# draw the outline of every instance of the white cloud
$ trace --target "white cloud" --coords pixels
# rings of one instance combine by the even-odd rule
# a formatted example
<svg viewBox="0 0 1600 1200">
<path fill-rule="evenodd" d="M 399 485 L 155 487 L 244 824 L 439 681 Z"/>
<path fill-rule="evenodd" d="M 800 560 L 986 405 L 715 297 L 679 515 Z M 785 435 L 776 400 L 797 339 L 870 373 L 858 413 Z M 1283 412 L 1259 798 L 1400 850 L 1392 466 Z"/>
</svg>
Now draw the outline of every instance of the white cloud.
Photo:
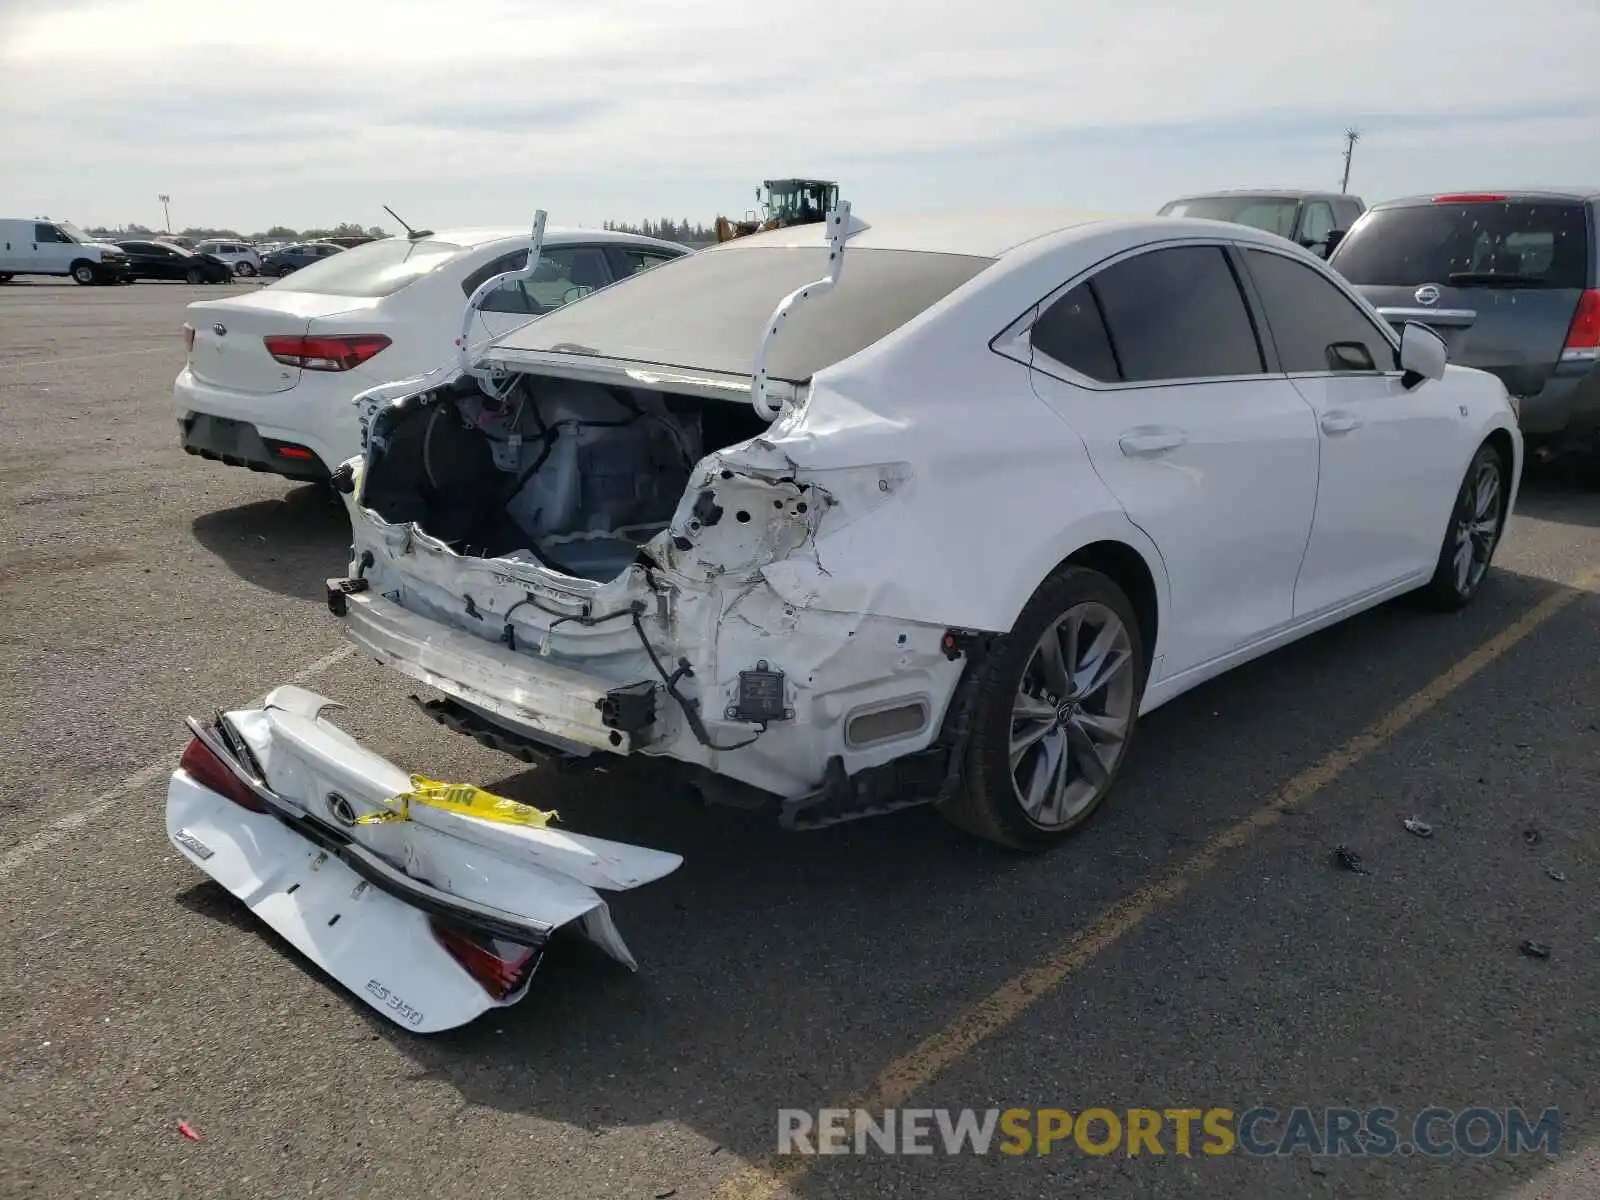
<svg viewBox="0 0 1600 1200">
<path fill-rule="evenodd" d="M 1170 171 L 1190 161 L 1239 173 L 1230 182 L 1286 181 L 1315 161 L 1318 184 L 1335 170 L 1339 131 L 1352 118 L 1368 127 L 1358 162 L 1385 165 L 1379 193 L 1473 180 L 1485 141 L 1513 135 L 1486 114 L 1519 114 L 1517 160 L 1534 178 L 1600 176 L 1600 143 L 1561 126 L 1556 114 L 1600 115 L 1600 10 L 1566 0 L 1353 2 L 1319 10 L 1268 0 L 1004 0 L 680 2 L 594 0 L 582 5 L 483 0 L 234 1 L 224 8 L 181 0 L 119 0 L 47 6 L 0 1 L 0 162 L 19 164 L 9 203 L 99 222 L 146 210 L 156 189 L 186 197 L 187 221 L 309 223 L 377 212 L 378 191 L 424 205 L 430 223 L 520 217 L 534 194 L 582 211 L 579 219 L 739 208 L 762 175 L 818 172 L 845 180 L 855 197 L 925 210 L 942 195 L 980 203 L 1081 201 L 1147 209 L 1170 191 L 1211 185 Z M 1448 180 L 1412 179 L 1422 161 L 1448 170 Z"/>
</svg>

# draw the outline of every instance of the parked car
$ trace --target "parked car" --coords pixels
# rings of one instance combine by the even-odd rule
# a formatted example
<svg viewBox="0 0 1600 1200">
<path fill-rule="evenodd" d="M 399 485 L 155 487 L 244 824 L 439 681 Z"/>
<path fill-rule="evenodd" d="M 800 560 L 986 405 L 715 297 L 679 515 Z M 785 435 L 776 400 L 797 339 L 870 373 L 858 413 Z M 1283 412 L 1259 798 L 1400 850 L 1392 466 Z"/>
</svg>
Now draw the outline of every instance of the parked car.
<svg viewBox="0 0 1600 1200">
<path fill-rule="evenodd" d="M 233 268 L 221 259 L 162 242 L 138 240 L 129 240 L 116 243 L 128 256 L 131 278 L 136 279 L 177 280 L 195 284 L 210 284 L 228 282 L 234 278 Z"/>
<path fill-rule="evenodd" d="M 330 243 L 315 242 L 293 244 L 279 248 L 263 256 L 259 274 L 269 277 L 278 277 L 289 274 L 336 254 L 344 252 L 344 248 Z"/>
<path fill-rule="evenodd" d="M 1530 450 L 1542 458 L 1600 446 L 1600 189 L 1565 190 L 1473 191 L 1405 198 L 1377 204 L 1352 229 L 1329 263 L 1394 323 L 1423 321 L 1446 339 L 1452 360 L 1497 374 L 1513 397 Z"/>
<path fill-rule="evenodd" d="M 324 240 L 328 243 L 339 246 L 346 249 L 365 244 L 378 239 L 369 234 L 359 234 L 357 235 L 331 235 Z"/>
<path fill-rule="evenodd" d="M 25 218 L 0 218 L 0 283 L 8 282 L 18 275 L 68 276 L 81 285 L 123 282 L 130 278 L 128 256 L 115 244 L 94 240 L 70 222 Z"/>
<path fill-rule="evenodd" d="M 931 800 L 958 825 L 1009 847 L 1057 843 L 1101 806 L 1124 765 L 1140 716 L 1233 667 L 1399 595 L 1455 610 L 1478 594 L 1518 491 L 1523 446 L 1505 388 L 1494 375 L 1447 363 L 1443 341 L 1420 323 L 1396 330 L 1316 255 L 1250 226 L 1186 219 L 1054 222 L 871 221 L 845 240 L 836 213 L 827 222 L 730 240 L 549 313 L 491 342 L 472 366 L 375 389 L 358 399 L 370 429 L 364 457 L 334 473 L 354 526 L 350 575 L 329 582 L 328 603 L 367 654 L 445 695 L 424 705 L 441 722 L 519 756 L 592 764 L 631 754 L 681 764 L 709 798 L 771 808 L 790 827 L 817 826 Z"/>
<path fill-rule="evenodd" d="M 184 331 L 189 347 L 188 362 L 174 384 L 183 447 L 193 454 L 296 479 L 326 479 L 332 467 L 361 451 L 360 429 L 350 399 L 365 387 L 433 369 L 452 355 L 465 297 L 481 282 L 526 261 L 529 231 L 501 228 L 461 230 L 377 241 L 334 255 L 246 295 L 190 304 Z M 483 337 L 495 335 L 645 266 L 689 253 L 687 246 L 622 233 L 572 229 L 550 231 L 536 277 L 506 287 L 489 298 L 482 320 Z"/>
<path fill-rule="evenodd" d="M 261 269 L 261 257 L 256 248 L 245 242 L 214 239 L 199 242 L 194 249 L 197 253 L 208 254 L 228 264 L 237 277 L 254 277 Z"/>
<path fill-rule="evenodd" d="M 1340 193 L 1299 190 L 1241 190 L 1187 196 L 1166 203 L 1159 211 L 1159 215 L 1219 220 L 1260 229 L 1288 239 L 1326 259 L 1366 207 L 1361 197 Z"/>
</svg>

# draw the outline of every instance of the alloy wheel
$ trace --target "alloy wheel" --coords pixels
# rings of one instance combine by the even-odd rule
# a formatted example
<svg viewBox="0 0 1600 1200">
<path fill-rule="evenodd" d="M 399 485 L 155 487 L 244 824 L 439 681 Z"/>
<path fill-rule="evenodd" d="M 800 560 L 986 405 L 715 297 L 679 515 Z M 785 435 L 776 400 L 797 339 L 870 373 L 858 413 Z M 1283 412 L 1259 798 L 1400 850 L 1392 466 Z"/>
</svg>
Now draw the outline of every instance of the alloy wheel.
<svg viewBox="0 0 1600 1200">
<path fill-rule="evenodd" d="M 1454 532 L 1453 569 L 1456 589 L 1464 597 L 1477 588 L 1489 566 L 1500 532 L 1502 496 L 1501 472 L 1496 461 L 1488 460 L 1480 463 L 1463 496 Z"/>
<path fill-rule="evenodd" d="M 1133 643 L 1126 625 L 1112 609 L 1094 601 L 1073 605 L 1045 629 L 1023 671 L 1011 719 L 1010 767 L 1015 797 L 1029 821 L 1045 831 L 1065 827 L 1096 802 L 1108 786 L 1126 746 L 1133 719 L 1137 693 Z"/>
</svg>

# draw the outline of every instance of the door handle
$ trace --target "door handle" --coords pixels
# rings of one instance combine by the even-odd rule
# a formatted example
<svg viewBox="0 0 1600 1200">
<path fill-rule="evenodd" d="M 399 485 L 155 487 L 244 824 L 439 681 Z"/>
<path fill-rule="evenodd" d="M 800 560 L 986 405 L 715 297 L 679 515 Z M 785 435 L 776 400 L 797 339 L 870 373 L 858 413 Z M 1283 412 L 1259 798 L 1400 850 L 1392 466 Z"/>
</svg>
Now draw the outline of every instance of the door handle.
<svg viewBox="0 0 1600 1200">
<path fill-rule="evenodd" d="M 1322 416 L 1320 422 L 1322 430 L 1329 435 L 1340 435 L 1353 431 L 1363 423 L 1355 414 L 1345 411 L 1330 411 Z"/>
<path fill-rule="evenodd" d="M 1189 437 L 1185 431 L 1168 427 L 1147 427 L 1128 431 L 1119 437 L 1119 445 L 1124 455 L 1131 457 L 1148 457 L 1161 454 L 1183 445 Z"/>
</svg>

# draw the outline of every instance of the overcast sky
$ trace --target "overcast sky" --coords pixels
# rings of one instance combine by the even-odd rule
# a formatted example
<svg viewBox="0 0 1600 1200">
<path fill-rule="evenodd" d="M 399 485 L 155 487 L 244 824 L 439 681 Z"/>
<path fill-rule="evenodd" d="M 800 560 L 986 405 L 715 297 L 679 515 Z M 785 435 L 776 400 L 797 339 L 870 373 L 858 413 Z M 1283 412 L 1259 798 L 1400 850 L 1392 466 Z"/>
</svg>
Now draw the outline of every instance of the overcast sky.
<svg viewBox="0 0 1600 1200">
<path fill-rule="evenodd" d="M 840 180 L 859 215 L 1014 207 L 1147 212 L 1179 192 L 1230 186 L 1338 186 L 1344 126 L 1362 128 L 1350 188 L 1370 201 L 1406 192 L 1508 184 L 1600 182 L 1600 4 L 1593 0 L 1354 0 L 1310 6 L 1274 0 L 566 0 L 561 4 L 508 0 L 0 0 L 0 215 L 47 215 L 87 224 L 162 223 L 157 193 L 171 193 L 173 226 L 387 224 L 384 202 L 418 226 L 523 222 L 540 206 L 559 224 L 742 213 L 762 177 L 808 174 Z"/>
</svg>

